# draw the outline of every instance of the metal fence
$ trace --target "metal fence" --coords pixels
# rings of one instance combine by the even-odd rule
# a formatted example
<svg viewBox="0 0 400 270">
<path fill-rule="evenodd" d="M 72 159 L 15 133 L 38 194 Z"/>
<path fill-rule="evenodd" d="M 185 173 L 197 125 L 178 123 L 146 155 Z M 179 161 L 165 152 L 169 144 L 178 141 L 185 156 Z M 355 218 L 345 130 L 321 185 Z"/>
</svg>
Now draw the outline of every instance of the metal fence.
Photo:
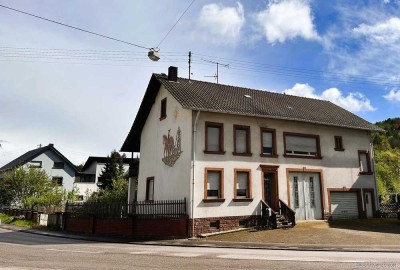
<svg viewBox="0 0 400 270">
<path fill-rule="evenodd" d="M 172 218 L 178 218 L 187 215 L 186 208 L 186 199 L 181 200 L 171 200 L 149 201 L 134 202 L 129 204 L 125 203 L 66 203 L 65 211 L 69 217 L 85 217 L 94 216 L 98 218 L 126 218 L 131 217 L 145 219 Z"/>
<path fill-rule="evenodd" d="M 386 218 L 396 218 L 397 216 L 397 214 L 400 208 L 400 194 L 390 194 L 388 200 L 384 202 L 382 201 L 382 197 L 378 198 L 380 199 L 380 206 L 379 204 L 380 210 L 380 216 Z"/>
</svg>

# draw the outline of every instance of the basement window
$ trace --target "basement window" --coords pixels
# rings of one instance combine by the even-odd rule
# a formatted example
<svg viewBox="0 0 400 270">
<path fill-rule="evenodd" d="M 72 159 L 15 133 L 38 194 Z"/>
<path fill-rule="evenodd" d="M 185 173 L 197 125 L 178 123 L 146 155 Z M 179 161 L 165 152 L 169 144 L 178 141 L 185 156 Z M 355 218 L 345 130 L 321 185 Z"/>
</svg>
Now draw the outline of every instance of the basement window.
<svg viewBox="0 0 400 270">
<path fill-rule="evenodd" d="M 219 229 L 220 227 L 220 221 L 218 220 L 216 221 L 211 221 L 209 225 L 210 229 Z"/>
</svg>

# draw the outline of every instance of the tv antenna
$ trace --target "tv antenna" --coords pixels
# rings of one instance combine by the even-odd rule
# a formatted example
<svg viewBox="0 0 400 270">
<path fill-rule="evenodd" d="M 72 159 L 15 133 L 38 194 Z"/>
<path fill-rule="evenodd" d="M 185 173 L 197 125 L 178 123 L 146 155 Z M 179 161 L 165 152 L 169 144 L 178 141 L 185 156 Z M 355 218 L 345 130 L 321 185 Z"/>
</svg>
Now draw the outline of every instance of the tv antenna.
<svg viewBox="0 0 400 270">
<path fill-rule="evenodd" d="M 204 59 L 200 59 L 203 61 L 208 62 L 214 64 L 216 64 L 217 67 L 216 74 L 211 76 L 203 76 L 206 77 L 214 77 L 216 79 L 216 83 L 218 84 L 219 72 L 219 66 L 220 66 L 224 67 L 229 68 L 229 64 L 224 64 L 217 62 Z"/>
</svg>

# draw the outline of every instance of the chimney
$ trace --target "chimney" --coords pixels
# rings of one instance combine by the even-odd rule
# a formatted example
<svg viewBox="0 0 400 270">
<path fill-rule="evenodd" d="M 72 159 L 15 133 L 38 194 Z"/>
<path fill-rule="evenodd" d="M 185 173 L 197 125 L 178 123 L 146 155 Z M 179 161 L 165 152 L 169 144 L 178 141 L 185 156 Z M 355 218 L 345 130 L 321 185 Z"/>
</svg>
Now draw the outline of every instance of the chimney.
<svg viewBox="0 0 400 270">
<path fill-rule="evenodd" d="M 52 143 L 49 144 L 50 147 L 54 147 L 54 144 Z"/>
<path fill-rule="evenodd" d="M 177 82 L 178 76 L 178 68 L 173 66 L 170 66 L 168 69 L 168 80 L 171 81 Z"/>
</svg>

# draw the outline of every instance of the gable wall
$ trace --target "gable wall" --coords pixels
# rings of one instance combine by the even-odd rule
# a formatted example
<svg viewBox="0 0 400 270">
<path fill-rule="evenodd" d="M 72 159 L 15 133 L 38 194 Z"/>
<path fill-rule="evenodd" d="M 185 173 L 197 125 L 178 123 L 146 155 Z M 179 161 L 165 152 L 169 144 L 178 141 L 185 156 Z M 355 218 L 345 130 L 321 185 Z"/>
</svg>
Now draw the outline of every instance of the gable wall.
<svg viewBox="0 0 400 270">
<path fill-rule="evenodd" d="M 69 191 L 72 190 L 74 181 L 75 179 L 75 172 L 73 168 L 69 165 L 62 159 L 52 151 L 48 150 L 43 153 L 32 160 L 33 161 L 42 161 L 42 169 L 46 171 L 47 174 L 51 177 L 63 177 L 63 187 Z M 53 166 L 54 166 L 54 162 L 64 162 L 64 169 L 54 169 Z"/>
<path fill-rule="evenodd" d="M 138 195 L 137 200 L 142 201 L 146 199 L 146 181 L 148 177 L 154 177 L 154 200 L 173 200 L 186 198 L 189 199 L 191 155 L 191 138 L 192 134 L 191 129 L 192 114 L 190 110 L 183 109 L 181 105 L 175 100 L 162 85 L 142 131 L 141 138 L 141 145 L 138 184 Z M 169 130 L 175 141 L 178 128 L 180 126 L 181 134 L 182 153 L 172 168 L 168 166 L 162 161 L 164 154 L 163 135 L 167 136 Z M 167 97 L 167 116 L 164 120 L 160 121 L 160 116 L 161 100 Z"/>
<path fill-rule="evenodd" d="M 327 188 L 375 188 L 373 175 L 359 175 L 358 150 L 369 150 L 370 140 L 370 133 L 366 131 L 348 129 L 296 122 L 213 113 L 201 112 L 197 126 L 197 131 L 195 171 L 195 211 L 194 216 L 198 218 L 205 217 L 230 216 L 236 216 L 257 214 L 259 204 L 262 197 L 262 176 L 260 165 L 279 165 L 278 176 L 279 198 L 288 203 L 287 188 L 287 168 L 295 168 L 301 171 L 305 167 L 309 169 L 318 169 L 323 171 L 324 186 L 325 210 L 328 210 L 328 203 Z M 320 140 L 322 160 L 284 157 L 283 131 L 320 135 Z M 205 167 L 216 168 L 224 168 L 224 193 L 225 201 L 221 203 L 206 203 L 202 202 L 204 195 L 204 171 Z M 224 123 L 224 155 L 205 154 L 205 121 Z M 253 197 L 253 202 L 233 202 L 234 192 L 234 168 L 251 169 Z M 233 149 L 233 124 L 251 126 L 251 157 L 236 156 L 232 155 Z M 270 158 L 260 157 L 260 127 L 276 129 L 277 137 L 277 150 L 278 158 Z M 345 152 L 340 152 L 334 150 L 334 136 L 342 136 Z"/>
</svg>

